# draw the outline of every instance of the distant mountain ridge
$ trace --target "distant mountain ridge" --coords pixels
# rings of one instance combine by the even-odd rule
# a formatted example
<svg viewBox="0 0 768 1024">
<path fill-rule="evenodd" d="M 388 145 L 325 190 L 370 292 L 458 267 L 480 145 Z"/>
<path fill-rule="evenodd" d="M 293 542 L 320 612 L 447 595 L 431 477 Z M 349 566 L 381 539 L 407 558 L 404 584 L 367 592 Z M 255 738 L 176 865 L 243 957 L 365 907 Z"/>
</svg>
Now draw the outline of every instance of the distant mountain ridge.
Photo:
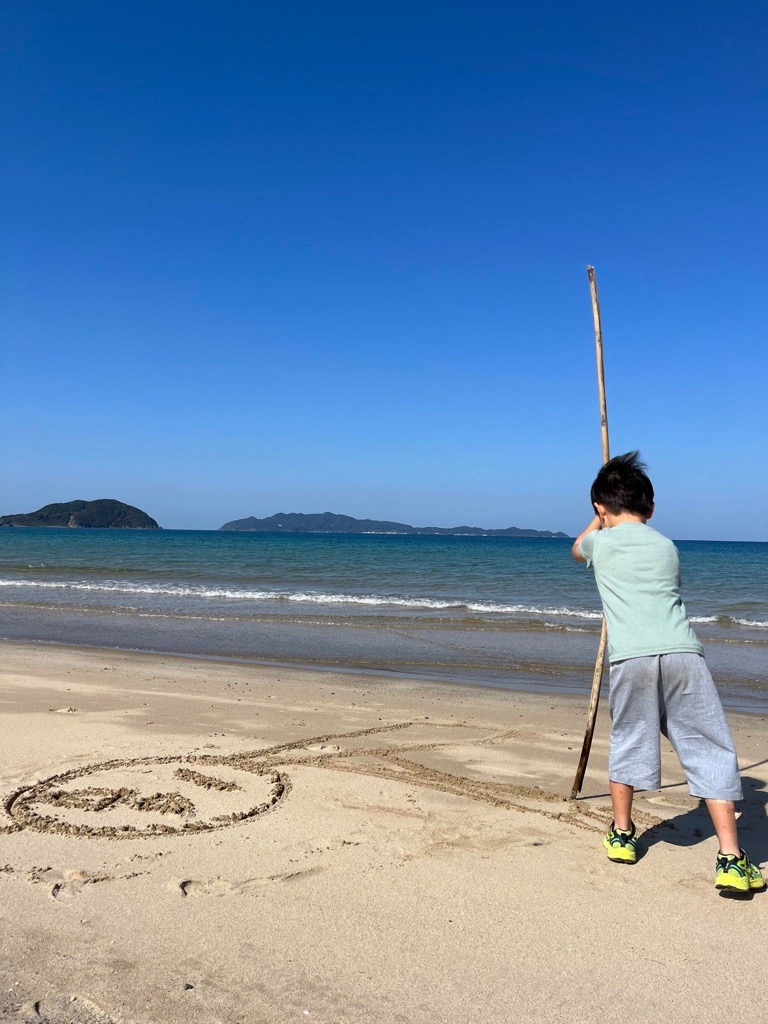
<svg viewBox="0 0 768 1024">
<path fill-rule="evenodd" d="M 461 526 L 452 528 L 430 527 L 418 527 L 396 522 L 363 519 L 327 512 L 317 514 L 281 513 L 262 519 L 250 517 L 229 522 L 220 527 L 220 531 L 245 532 L 319 533 L 436 535 L 458 535 L 500 537 L 534 537 L 567 539 L 568 535 L 562 532 L 543 531 L 513 527 L 502 529 L 485 529 L 477 527 Z"/>
<path fill-rule="evenodd" d="M 126 529 L 160 529 L 157 522 L 140 509 L 114 499 L 98 499 L 93 501 L 77 500 L 65 503 L 51 503 L 32 513 L 0 516 L 0 526 L 19 527 L 117 528 Z"/>
</svg>

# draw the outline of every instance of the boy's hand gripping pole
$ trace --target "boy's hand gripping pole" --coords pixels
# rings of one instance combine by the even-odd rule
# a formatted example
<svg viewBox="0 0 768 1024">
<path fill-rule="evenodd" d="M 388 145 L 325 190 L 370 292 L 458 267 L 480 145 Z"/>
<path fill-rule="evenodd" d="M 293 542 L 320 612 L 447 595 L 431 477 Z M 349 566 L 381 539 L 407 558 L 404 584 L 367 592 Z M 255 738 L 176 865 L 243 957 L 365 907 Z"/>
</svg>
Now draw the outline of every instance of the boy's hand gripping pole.
<svg viewBox="0 0 768 1024">
<path fill-rule="evenodd" d="M 571 793 L 571 799 L 575 799 L 581 790 L 591 748 L 600 696 L 600 691 L 605 662 L 607 642 L 607 625 L 603 617 L 600 639 L 593 677 L 586 729 L 580 758 Z M 595 336 L 598 386 L 600 412 L 603 465 L 610 457 L 604 371 L 602 330 L 598 291 L 594 268 L 588 265 L 587 269 L 591 296 Z"/>
</svg>

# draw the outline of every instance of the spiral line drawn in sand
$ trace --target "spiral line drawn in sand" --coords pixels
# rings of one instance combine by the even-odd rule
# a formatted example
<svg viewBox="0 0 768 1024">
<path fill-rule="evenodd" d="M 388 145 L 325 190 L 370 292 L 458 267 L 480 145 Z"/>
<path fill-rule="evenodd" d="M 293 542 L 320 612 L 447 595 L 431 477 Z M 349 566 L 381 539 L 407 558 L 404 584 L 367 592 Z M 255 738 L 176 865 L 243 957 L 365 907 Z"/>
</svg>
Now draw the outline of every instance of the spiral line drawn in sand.
<svg viewBox="0 0 768 1024">
<path fill-rule="evenodd" d="M 426 766 L 418 760 L 419 752 L 449 752 L 458 746 L 482 749 L 520 735 L 488 727 L 467 727 L 464 723 L 406 722 L 302 739 L 233 754 L 199 754 L 119 759 L 77 767 L 17 790 L 4 799 L 4 807 L 12 822 L 3 831 L 30 829 L 61 834 L 115 839 L 198 834 L 252 820 L 280 807 L 291 791 L 290 771 L 294 768 L 311 768 L 374 777 L 410 786 L 417 786 L 525 813 L 532 813 L 588 830 L 603 830 L 610 818 L 609 810 L 567 800 L 563 796 L 535 787 L 475 778 Z M 411 729 L 444 735 L 445 739 L 366 743 L 372 738 Z M 471 738 L 450 739 L 452 729 L 482 733 Z M 159 785 L 178 787 L 144 794 L 141 787 Z M 637 813 L 643 824 L 656 824 L 659 819 Z M 92 785 L 77 789 L 71 784 L 88 778 Z"/>
</svg>

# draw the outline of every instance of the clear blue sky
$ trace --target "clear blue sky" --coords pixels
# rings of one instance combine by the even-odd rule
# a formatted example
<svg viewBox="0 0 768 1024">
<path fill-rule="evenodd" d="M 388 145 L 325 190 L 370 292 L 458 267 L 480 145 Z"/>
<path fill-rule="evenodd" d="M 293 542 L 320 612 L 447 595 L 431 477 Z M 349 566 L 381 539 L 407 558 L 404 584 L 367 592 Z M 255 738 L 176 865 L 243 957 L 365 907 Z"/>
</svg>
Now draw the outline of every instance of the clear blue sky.
<svg viewBox="0 0 768 1024">
<path fill-rule="evenodd" d="M 650 464 L 659 502 L 657 526 L 675 537 L 768 540 L 767 375 L 768 6 L 763 3 L 442 3 L 58 2 L 39 0 L 6 7 L 3 100 L 3 342 L 0 363 L 2 513 L 31 510 L 51 501 L 110 496 L 141 506 L 167 527 L 215 528 L 229 519 L 285 511 L 333 511 L 435 525 L 525 526 L 577 533 L 589 516 L 588 487 L 601 459 L 587 265 L 596 265 L 603 307 L 612 452 L 639 447 Z"/>
</svg>

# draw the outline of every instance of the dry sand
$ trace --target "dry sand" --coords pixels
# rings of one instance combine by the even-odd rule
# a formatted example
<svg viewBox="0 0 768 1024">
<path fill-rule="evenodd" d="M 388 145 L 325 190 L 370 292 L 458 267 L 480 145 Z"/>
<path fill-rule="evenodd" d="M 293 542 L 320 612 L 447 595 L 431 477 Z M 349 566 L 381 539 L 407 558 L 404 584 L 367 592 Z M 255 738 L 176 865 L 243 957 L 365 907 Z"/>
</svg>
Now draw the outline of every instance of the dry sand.
<svg viewBox="0 0 768 1024">
<path fill-rule="evenodd" d="M 0 1020 L 131 1024 L 308 1022 L 316 1024 L 595 1022 L 611 1018 L 765 1024 L 768 1008 L 761 968 L 768 941 L 767 898 L 723 899 L 712 886 L 716 840 L 698 802 L 689 798 L 674 756 L 665 748 L 666 788 L 638 798 L 636 818 L 644 830 L 643 857 L 632 869 L 608 863 L 599 841 L 611 814 L 606 794 L 607 720 L 602 710 L 582 800 L 567 802 L 584 726 L 584 699 L 116 652 L 3 644 L 0 680 L 0 775 L 4 805 L 0 820 Z M 746 780 L 742 840 L 756 861 L 768 858 L 766 718 L 730 715 Z"/>
</svg>

